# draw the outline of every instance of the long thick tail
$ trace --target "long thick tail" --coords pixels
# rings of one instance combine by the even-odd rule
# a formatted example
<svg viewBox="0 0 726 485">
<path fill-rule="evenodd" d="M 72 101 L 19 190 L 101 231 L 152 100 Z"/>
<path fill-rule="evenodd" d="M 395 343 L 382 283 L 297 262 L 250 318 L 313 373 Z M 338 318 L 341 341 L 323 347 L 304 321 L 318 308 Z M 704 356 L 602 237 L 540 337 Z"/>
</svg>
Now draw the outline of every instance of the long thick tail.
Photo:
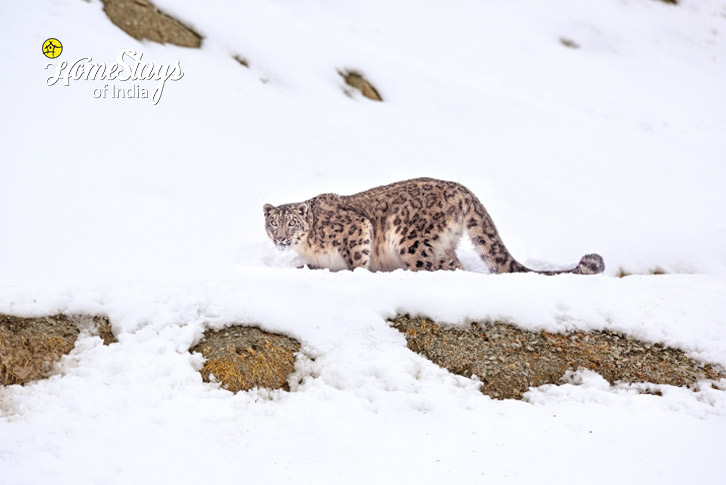
<svg viewBox="0 0 726 485">
<path fill-rule="evenodd" d="M 553 275 L 567 273 L 589 275 L 599 274 L 603 272 L 605 267 L 603 259 L 599 254 L 590 253 L 583 256 L 577 266 L 570 270 L 548 271 L 534 271 L 540 274 Z M 526 269 L 526 271 L 533 271 L 533 270 Z"/>
<path fill-rule="evenodd" d="M 582 257 L 578 265 L 571 272 L 575 274 L 599 274 L 603 272 L 605 268 L 605 265 L 603 259 L 599 254 L 592 253 L 586 255 Z"/>
<path fill-rule="evenodd" d="M 605 266 L 603 259 L 599 254 L 585 254 L 576 267 L 568 270 L 546 271 L 537 271 L 526 267 L 514 259 L 505 246 L 491 218 L 483 206 L 474 195 L 469 192 L 465 197 L 465 206 L 463 215 L 465 227 L 481 258 L 489 267 L 492 272 L 498 273 L 521 272 L 533 272 L 548 275 L 553 275 L 567 273 L 588 275 L 603 273 Z"/>
</svg>

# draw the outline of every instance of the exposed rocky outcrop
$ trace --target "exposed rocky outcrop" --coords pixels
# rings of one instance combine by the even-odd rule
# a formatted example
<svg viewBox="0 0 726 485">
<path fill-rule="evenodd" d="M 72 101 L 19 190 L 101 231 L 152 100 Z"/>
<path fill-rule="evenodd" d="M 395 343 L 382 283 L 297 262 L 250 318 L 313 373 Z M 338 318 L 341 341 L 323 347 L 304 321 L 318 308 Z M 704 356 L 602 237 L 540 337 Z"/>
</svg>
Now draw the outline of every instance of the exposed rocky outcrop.
<svg viewBox="0 0 726 485">
<path fill-rule="evenodd" d="M 102 338 L 106 345 L 115 341 L 108 319 L 102 316 L 60 315 L 38 317 L 22 317 L 0 314 L 0 385 L 25 384 L 31 381 L 48 377 L 52 372 L 54 364 L 73 349 L 81 329 L 86 329 Z"/>
<path fill-rule="evenodd" d="M 382 99 L 378 92 L 366 78 L 360 73 L 356 71 L 339 71 L 339 73 L 343 78 L 346 84 L 359 91 L 364 96 L 369 99 L 376 101 L 382 101 Z M 347 95 L 352 93 L 346 91 Z"/>
<path fill-rule="evenodd" d="M 138 40 L 147 39 L 155 42 L 172 44 L 184 47 L 198 48 L 201 44 L 202 37 L 197 33 L 177 20 L 160 11 L 149 0 L 102 0 L 105 13 L 112 22 L 128 34 Z"/>
<path fill-rule="evenodd" d="M 300 344 L 297 340 L 283 335 L 266 332 L 256 327 L 237 325 L 218 330 L 207 330 L 199 343 L 190 349 L 193 352 L 201 352 L 206 360 L 201 371 L 204 382 L 219 382 L 225 389 L 235 392 L 258 388 L 289 390 L 288 377 L 294 372 L 295 354 L 300 351 Z"/>
<path fill-rule="evenodd" d="M 565 334 L 526 331 L 505 323 L 488 322 L 484 325 L 473 323 L 468 327 L 456 327 L 437 324 L 426 318 L 401 315 L 392 320 L 393 326 L 404 333 L 409 348 L 454 373 L 467 377 L 475 375 L 482 381 L 482 393 L 498 399 L 511 398 L 520 399 L 529 388 L 549 384 L 559 384 L 567 371 L 588 369 L 598 373 L 611 383 L 630 383 L 643 382 L 681 386 L 688 386 L 700 380 L 717 380 L 726 377 L 726 372 L 717 366 L 697 362 L 687 357 L 683 351 L 656 344 L 645 343 L 614 332 L 580 332 Z"/>
</svg>

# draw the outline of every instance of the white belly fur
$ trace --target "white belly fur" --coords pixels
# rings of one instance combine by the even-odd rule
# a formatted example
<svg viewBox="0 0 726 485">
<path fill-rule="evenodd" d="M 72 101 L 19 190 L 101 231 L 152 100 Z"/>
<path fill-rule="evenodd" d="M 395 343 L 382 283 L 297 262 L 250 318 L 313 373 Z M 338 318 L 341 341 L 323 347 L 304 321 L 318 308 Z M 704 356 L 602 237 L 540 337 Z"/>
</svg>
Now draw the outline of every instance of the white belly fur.
<svg viewBox="0 0 726 485">
<path fill-rule="evenodd" d="M 326 268 L 332 271 L 338 271 L 348 269 L 348 266 L 343 258 L 337 250 L 326 252 L 321 252 L 315 253 L 306 251 L 302 248 L 296 247 L 295 249 L 302 258 L 310 265 L 317 268 Z"/>
<path fill-rule="evenodd" d="M 377 255 L 375 250 L 371 260 L 370 269 L 373 271 L 391 271 L 404 268 L 403 262 L 399 254 L 399 246 L 396 236 L 390 234 L 386 239 L 382 248 L 380 247 Z"/>
</svg>

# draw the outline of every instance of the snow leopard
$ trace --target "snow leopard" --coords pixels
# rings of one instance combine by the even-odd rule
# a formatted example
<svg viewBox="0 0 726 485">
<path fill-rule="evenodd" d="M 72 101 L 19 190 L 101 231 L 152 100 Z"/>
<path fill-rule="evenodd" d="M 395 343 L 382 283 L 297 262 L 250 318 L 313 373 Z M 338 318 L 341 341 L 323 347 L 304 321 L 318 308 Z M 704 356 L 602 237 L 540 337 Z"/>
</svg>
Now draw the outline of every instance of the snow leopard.
<svg viewBox="0 0 726 485">
<path fill-rule="evenodd" d="M 477 252 L 492 273 L 509 273 L 532 272 L 548 275 L 565 273 L 582 274 L 598 274 L 603 272 L 605 265 L 599 254 L 586 254 L 573 269 L 536 272 L 515 260 L 505 246 L 490 216 L 482 204 L 471 191 L 459 183 L 428 178 L 417 178 L 377 187 L 352 195 L 322 194 L 305 201 L 274 206 L 266 203 L 263 208 L 267 233 L 278 249 L 292 248 L 312 268 L 336 271 L 363 268 L 373 271 L 392 271 L 398 269 L 417 271 L 451 270 L 464 269 L 455 251 L 460 240 L 465 233 L 469 236 Z"/>
</svg>

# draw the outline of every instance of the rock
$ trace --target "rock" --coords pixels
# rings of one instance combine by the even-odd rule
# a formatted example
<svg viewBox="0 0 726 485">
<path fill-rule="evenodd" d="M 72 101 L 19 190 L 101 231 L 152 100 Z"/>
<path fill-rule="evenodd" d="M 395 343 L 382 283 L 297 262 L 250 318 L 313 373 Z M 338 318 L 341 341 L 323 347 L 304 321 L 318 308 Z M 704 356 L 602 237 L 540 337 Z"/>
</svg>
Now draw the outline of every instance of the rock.
<svg viewBox="0 0 726 485">
<path fill-rule="evenodd" d="M 343 78 L 346 84 L 360 91 L 363 96 L 375 101 L 383 101 L 377 90 L 372 86 L 370 82 L 365 79 L 361 73 L 354 71 L 339 71 L 339 73 Z"/>
<path fill-rule="evenodd" d="M 160 43 L 167 43 L 185 47 L 199 48 L 201 44 L 201 36 L 175 19 L 159 11 L 149 0 L 102 0 L 105 13 L 112 22 L 128 34 L 138 40 L 146 39 Z"/>
<path fill-rule="evenodd" d="M 31 381 L 48 377 L 52 372 L 54 364 L 73 349 L 81 329 L 87 330 L 100 336 L 106 345 L 115 341 L 108 318 L 103 316 L 67 315 L 59 315 L 29 318 L 0 314 L 0 385 L 25 384 Z"/>
<path fill-rule="evenodd" d="M 219 330 L 207 330 L 202 340 L 189 350 L 193 352 L 201 352 L 206 360 L 200 373 L 205 382 L 219 382 L 225 389 L 235 392 L 258 388 L 289 390 L 288 378 L 294 372 L 295 354 L 300 351 L 300 344 L 297 340 L 283 335 L 266 332 L 256 327 L 236 325 Z"/>
<path fill-rule="evenodd" d="M 688 358 L 683 351 L 652 343 L 647 351 L 644 344 L 629 336 L 621 336 L 612 332 L 557 334 L 545 332 L 530 332 L 505 323 L 488 322 L 484 325 L 475 324 L 466 328 L 436 324 L 425 318 L 413 318 L 407 315 L 400 315 L 391 321 L 393 326 L 404 333 L 409 348 L 452 372 L 468 377 L 472 374 L 481 376 L 482 392 L 492 397 L 520 399 L 529 388 L 549 384 L 558 384 L 568 370 L 588 369 L 597 372 L 612 384 L 620 382 L 628 383 L 645 382 L 678 386 L 688 386 L 699 380 L 716 380 L 726 377 L 726 371 L 714 365 L 696 362 Z M 457 371 L 466 368 L 466 373 Z"/>
<path fill-rule="evenodd" d="M 244 67 L 248 68 L 250 67 L 249 62 L 247 59 L 237 54 L 236 54 L 232 56 L 234 60 L 235 60 L 241 65 Z"/>
<path fill-rule="evenodd" d="M 571 39 L 563 37 L 562 36 L 559 40 L 562 45 L 566 47 L 574 49 L 577 49 L 581 46 Z"/>
</svg>

